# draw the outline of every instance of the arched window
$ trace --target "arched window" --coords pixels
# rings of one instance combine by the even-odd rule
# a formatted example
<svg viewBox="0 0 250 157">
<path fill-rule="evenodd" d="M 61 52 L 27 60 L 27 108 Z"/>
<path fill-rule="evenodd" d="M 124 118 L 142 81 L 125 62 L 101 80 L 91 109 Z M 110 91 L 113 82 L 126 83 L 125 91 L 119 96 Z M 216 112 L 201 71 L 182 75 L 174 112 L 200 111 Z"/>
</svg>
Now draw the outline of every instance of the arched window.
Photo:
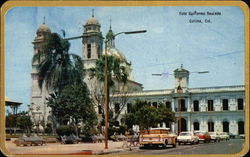
<svg viewBox="0 0 250 157">
<path fill-rule="evenodd" d="M 238 121 L 238 134 L 244 134 L 245 133 L 244 130 L 244 121 Z"/>
<path fill-rule="evenodd" d="M 208 120 L 208 130 L 209 132 L 213 132 L 214 130 L 214 123 L 211 119 L 209 122 Z"/>
<path fill-rule="evenodd" d="M 209 100 L 207 101 L 208 105 L 208 111 L 213 111 L 213 100 Z"/>
<path fill-rule="evenodd" d="M 225 121 L 223 121 L 222 125 L 223 123 L 223 132 L 229 132 L 229 122 Z"/>
<path fill-rule="evenodd" d="M 243 100 L 244 99 L 241 98 L 237 99 L 238 109 L 239 110 L 243 110 L 244 106 L 243 108 Z"/>
<path fill-rule="evenodd" d="M 187 131 L 187 127 L 186 120 L 183 118 L 181 118 L 181 124 L 179 120 L 178 121 L 178 132 L 185 131 Z M 179 128 L 179 126 L 180 126 L 180 127 Z"/>
<path fill-rule="evenodd" d="M 127 113 L 130 113 L 131 111 L 131 103 L 127 103 Z"/>
<path fill-rule="evenodd" d="M 98 114 L 102 114 L 102 106 L 100 105 L 98 105 Z"/>
<path fill-rule="evenodd" d="M 222 102 L 223 106 L 223 110 L 228 110 L 228 99 L 223 99 Z"/>
<path fill-rule="evenodd" d="M 118 113 L 120 109 L 120 104 L 119 103 L 115 103 L 115 113 Z"/>
<path fill-rule="evenodd" d="M 170 101 L 166 101 L 165 105 L 166 103 L 166 108 L 172 109 L 171 108 L 171 102 Z"/>
<path fill-rule="evenodd" d="M 199 111 L 199 101 L 198 100 L 194 100 L 193 103 L 193 107 L 194 111 Z"/>
<path fill-rule="evenodd" d="M 88 59 L 91 58 L 91 44 L 87 44 L 87 57 Z"/>
<path fill-rule="evenodd" d="M 179 102 L 180 104 L 180 109 L 178 110 L 185 111 L 187 110 L 185 106 L 185 99 L 181 99 L 179 100 L 178 101 L 178 109 L 179 107 Z"/>
<path fill-rule="evenodd" d="M 193 125 L 194 130 L 200 130 L 199 122 L 194 122 Z"/>
</svg>

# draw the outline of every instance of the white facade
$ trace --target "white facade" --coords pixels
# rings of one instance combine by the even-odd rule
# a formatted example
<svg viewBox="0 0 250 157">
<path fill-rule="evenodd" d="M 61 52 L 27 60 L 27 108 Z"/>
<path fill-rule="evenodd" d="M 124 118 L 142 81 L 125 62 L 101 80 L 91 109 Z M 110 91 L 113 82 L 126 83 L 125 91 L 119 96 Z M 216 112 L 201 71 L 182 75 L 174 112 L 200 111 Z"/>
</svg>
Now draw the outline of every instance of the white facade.
<svg viewBox="0 0 250 157">
<path fill-rule="evenodd" d="M 181 129 L 183 131 L 192 131 L 197 130 L 210 131 L 227 132 L 235 135 L 244 134 L 244 127 L 245 95 L 245 88 L 243 85 L 237 86 L 208 87 L 200 88 L 188 88 L 188 78 L 189 72 L 181 67 L 174 71 L 176 81 L 175 88 L 171 89 L 161 90 L 152 90 L 137 92 L 129 93 L 126 95 L 128 104 L 134 103 L 137 100 L 145 100 L 149 102 L 153 105 L 161 103 L 166 104 L 166 106 L 171 106 L 173 113 L 174 111 L 178 122 L 167 125 L 173 132 L 178 132 L 178 123 L 179 119 L 182 119 L 181 124 L 182 124 Z M 178 75 L 179 72 L 183 74 L 183 70 L 187 75 Z M 127 113 L 127 109 L 124 109 L 123 114 Z M 181 112 L 179 112 L 179 108 L 181 108 Z M 179 88 L 182 91 L 178 91 Z M 115 103 L 120 103 L 118 102 L 112 102 Z M 122 116 L 121 114 L 120 120 Z"/>
</svg>

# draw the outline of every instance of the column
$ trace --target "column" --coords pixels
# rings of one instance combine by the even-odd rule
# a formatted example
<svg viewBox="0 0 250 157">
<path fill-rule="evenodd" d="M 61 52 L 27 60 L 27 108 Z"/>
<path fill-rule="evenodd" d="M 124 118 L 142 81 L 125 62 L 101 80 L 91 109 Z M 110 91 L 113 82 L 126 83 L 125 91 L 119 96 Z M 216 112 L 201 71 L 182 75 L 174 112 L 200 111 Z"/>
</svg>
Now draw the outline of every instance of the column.
<svg viewBox="0 0 250 157">
<path fill-rule="evenodd" d="M 189 96 L 187 99 L 187 112 L 190 112 L 191 110 L 191 101 L 190 103 L 191 100 Z"/>
<path fill-rule="evenodd" d="M 171 107 L 172 107 L 172 111 L 175 112 L 175 100 L 176 99 L 172 98 Z"/>
<path fill-rule="evenodd" d="M 191 118 L 189 114 L 187 117 L 187 131 L 191 131 Z"/>
<path fill-rule="evenodd" d="M 171 123 L 171 129 L 173 133 L 177 132 L 175 130 L 175 123 L 173 123 L 175 122 Z"/>
</svg>

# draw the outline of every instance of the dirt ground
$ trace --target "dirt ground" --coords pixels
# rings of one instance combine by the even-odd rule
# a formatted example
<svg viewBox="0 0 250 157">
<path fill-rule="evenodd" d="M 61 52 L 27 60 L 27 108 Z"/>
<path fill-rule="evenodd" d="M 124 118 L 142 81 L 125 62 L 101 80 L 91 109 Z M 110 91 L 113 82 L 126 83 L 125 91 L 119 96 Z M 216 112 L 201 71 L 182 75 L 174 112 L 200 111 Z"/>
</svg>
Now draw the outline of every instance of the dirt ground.
<svg viewBox="0 0 250 157">
<path fill-rule="evenodd" d="M 6 148 L 9 153 L 7 154 L 68 154 L 85 152 L 102 151 L 104 150 L 105 144 L 103 143 L 85 143 L 71 144 L 51 143 L 46 144 L 48 145 L 36 146 L 16 146 L 16 144 L 12 142 L 16 139 L 11 139 L 11 141 L 6 141 L 5 144 Z M 123 142 L 115 142 L 109 141 L 108 144 L 108 150 L 121 149 L 123 148 Z"/>
</svg>

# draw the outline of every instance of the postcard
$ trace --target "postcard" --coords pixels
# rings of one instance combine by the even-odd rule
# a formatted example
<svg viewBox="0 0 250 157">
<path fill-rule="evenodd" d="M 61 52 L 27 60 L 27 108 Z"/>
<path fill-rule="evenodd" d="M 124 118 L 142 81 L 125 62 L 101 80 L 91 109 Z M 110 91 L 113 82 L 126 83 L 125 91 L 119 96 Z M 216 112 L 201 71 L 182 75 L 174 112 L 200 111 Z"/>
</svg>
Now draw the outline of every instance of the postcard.
<svg viewBox="0 0 250 157">
<path fill-rule="evenodd" d="M 1 150 L 7 156 L 40 156 L 103 155 L 128 155 L 135 156 L 139 155 L 182 156 L 188 155 L 201 156 L 213 155 L 232 156 L 243 156 L 249 149 L 249 8 L 244 2 L 238 1 L 83 1 L 66 1 L 6 1 L 1 8 Z"/>
</svg>

